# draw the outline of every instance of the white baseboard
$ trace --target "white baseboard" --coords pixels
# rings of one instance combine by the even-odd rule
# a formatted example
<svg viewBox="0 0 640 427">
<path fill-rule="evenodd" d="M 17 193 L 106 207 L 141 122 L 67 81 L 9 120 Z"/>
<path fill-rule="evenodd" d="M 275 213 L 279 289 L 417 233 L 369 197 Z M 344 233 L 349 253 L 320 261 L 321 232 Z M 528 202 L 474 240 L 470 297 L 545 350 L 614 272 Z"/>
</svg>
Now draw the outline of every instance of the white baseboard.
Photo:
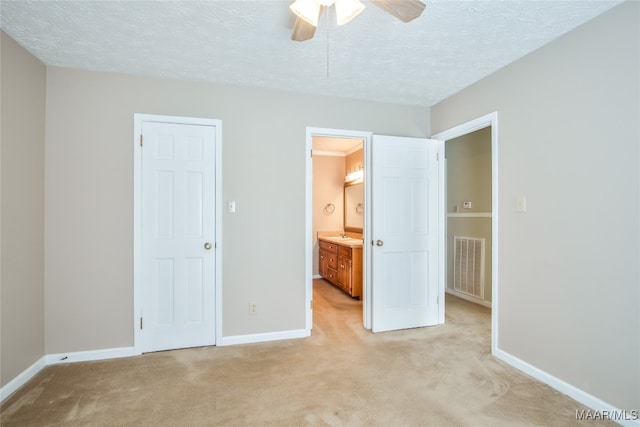
<svg viewBox="0 0 640 427">
<path fill-rule="evenodd" d="M 68 353 L 52 354 L 46 356 L 47 365 L 99 360 L 129 357 L 136 355 L 134 347 L 123 347 L 117 348 L 96 350 L 73 352 Z"/>
<path fill-rule="evenodd" d="M 33 364 L 13 379 L 0 389 L 0 402 L 4 401 L 8 397 L 16 391 L 42 370 L 47 365 L 46 360 L 46 356 L 43 356 Z"/>
<path fill-rule="evenodd" d="M 141 355 L 136 351 L 134 346 L 117 348 L 73 352 L 45 355 L 13 379 L 0 389 L 0 403 L 25 384 L 36 375 L 44 368 L 49 365 L 101 360 L 135 356 Z M 218 341 L 217 345 L 221 346 L 239 344 L 257 343 L 271 341 L 302 338 L 310 336 L 310 331 L 305 329 L 294 330 L 270 333 L 254 334 L 237 336 L 223 337 Z"/>
<path fill-rule="evenodd" d="M 56 364 L 109 359 L 132 356 L 136 355 L 133 347 L 117 348 L 75 352 L 45 355 L 32 365 L 21 373 L 0 389 L 0 403 L 29 381 L 43 369 L 47 366 Z"/>
<path fill-rule="evenodd" d="M 599 416 L 603 416 L 607 419 L 626 427 L 636 427 L 640 426 L 640 420 L 637 413 L 633 414 L 632 410 L 638 411 L 636 408 L 629 408 L 626 410 L 621 410 L 570 384 L 502 350 L 498 349 L 494 352 L 494 356 L 508 364 L 568 396 L 596 412 Z"/>
<path fill-rule="evenodd" d="M 309 337 L 310 335 L 310 330 L 304 329 L 300 329 L 298 330 L 294 330 L 266 333 L 242 335 L 223 337 L 217 341 L 217 345 L 222 346 L 242 344 L 256 343 L 289 339 L 295 339 Z"/>
<path fill-rule="evenodd" d="M 609 414 L 610 419 L 625 427 L 640 427 L 640 419 L 633 419 L 633 414 L 625 412 L 568 383 L 557 378 L 502 350 L 498 349 L 494 353 L 495 357 L 581 403 L 600 414 Z M 100 360 L 133 356 L 138 355 L 133 347 L 116 348 L 46 355 L 42 357 L 0 389 L 0 403 L 25 384 L 46 366 L 56 364 Z M 244 344 L 310 337 L 310 331 L 306 329 L 257 334 L 222 337 L 217 344 L 221 346 L 239 344 Z M 622 414 L 627 415 L 620 418 L 614 418 Z"/>
<path fill-rule="evenodd" d="M 449 288 L 445 288 L 445 292 L 452 295 L 470 302 L 490 308 L 491 308 L 491 302 L 485 301 L 479 298 L 473 297 Z"/>
</svg>

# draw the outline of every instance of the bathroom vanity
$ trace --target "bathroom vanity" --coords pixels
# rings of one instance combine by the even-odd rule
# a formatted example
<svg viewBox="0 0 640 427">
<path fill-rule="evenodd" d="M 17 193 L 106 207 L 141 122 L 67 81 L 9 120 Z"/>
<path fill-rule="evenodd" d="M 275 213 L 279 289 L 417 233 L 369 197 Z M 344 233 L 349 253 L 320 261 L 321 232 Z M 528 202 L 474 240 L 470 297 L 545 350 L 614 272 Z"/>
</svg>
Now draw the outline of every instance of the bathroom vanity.
<svg viewBox="0 0 640 427">
<path fill-rule="evenodd" d="M 363 240 L 353 238 L 336 236 L 338 237 L 319 237 L 319 274 L 331 283 L 351 296 L 355 298 L 361 298 L 362 294 L 362 254 Z"/>
</svg>

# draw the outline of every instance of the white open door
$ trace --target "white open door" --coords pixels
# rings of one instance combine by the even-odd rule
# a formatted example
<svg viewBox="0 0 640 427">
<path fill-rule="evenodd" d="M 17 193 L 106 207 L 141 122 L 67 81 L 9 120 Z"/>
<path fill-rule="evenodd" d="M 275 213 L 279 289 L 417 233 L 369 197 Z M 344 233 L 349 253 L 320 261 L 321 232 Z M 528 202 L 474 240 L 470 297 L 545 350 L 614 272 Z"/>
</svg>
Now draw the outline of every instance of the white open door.
<svg viewBox="0 0 640 427">
<path fill-rule="evenodd" d="M 439 266 L 438 254 L 439 250 L 439 190 L 438 151 L 442 142 L 435 140 L 373 135 L 371 147 L 371 241 L 366 243 L 371 244 L 372 298 L 372 331 L 377 332 L 428 326 L 438 324 Z"/>
<path fill-rule="evenodd" d="M 141 352 L 210 345 L 215 344 L 215 182 L 216 126 L 168 123 L 145 121 L 142 125 L 142 183 L 142 246 L 142 280 L 140 318 Z"/>
</svg>

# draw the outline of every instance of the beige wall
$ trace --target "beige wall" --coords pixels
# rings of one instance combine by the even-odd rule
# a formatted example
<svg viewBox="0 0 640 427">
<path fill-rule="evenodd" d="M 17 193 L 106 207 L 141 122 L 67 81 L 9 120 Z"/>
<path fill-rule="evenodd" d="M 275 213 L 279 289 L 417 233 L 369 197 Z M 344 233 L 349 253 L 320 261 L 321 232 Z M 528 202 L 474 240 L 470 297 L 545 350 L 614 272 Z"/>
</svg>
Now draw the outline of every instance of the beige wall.
<svg viewBox="0 0 640 427">
<path fill-rule="evenodd" d="M 0 233 L 1 237 L 0 329 L 0 386 L 3 386 L 45 355 L 44 294 L 44 165 L 46 69 L 43 64 L 23 49 L 4 33 L 0 31 L 1 43 L 1 127 L 0 143 L 1 217 Z"/>
<path fill-rule="evenodd" d="M 360 149 L 350 154 L 345 157 L 345 168 L 346 173 L 357 170 L 364 167 L 364 159 L 363 157 L 364 153 L 364 149 Z"/>
<path fill-rule="evenodd" d="M 319 248 L 317 238 L 317 232 L 344 232 L 344 179 L 351 169 L 363 166 L 363 148 L 346 156 L 314 155 L 313 160 L 313 257 L 312 275 L 319 275 L 318 256 Z M 335 211 L 331 214 L 324 209 L 329 202 L 335 206 Z"/>
<path fill-rule="evenodd" d="M 128 346 L 133 344 L 133 114 L 145 113 L 216 118 L 222 120 L 223 200 L 237 200 L 237 213 L 223 215 L 223 245 L 223 335 L 228 336 L 305 329 L 305 143 L 307 126 L 355 130 L 421 137 L 429 135 L 429 109 L 296 94 L 48 67 L 47 75 L 46 262 L 46 296 L 47 354 Z M 250 300 L 260 305 L 259 315 L 248 316 L 247 305 Z"/>
<path fill-rule="evenodd" d="M 499 151 L 499 348 L 504 351 L 618 408 L 631 410 L 640 407 L 640 304 L 639 285 L 640 203 L 639 149 L 640 3 L 633 1 L 621 5 L 433 107 L 431 118 L 434 134 L 493 111 L 498 111 Z M 527 213 L 516 213 L 515 206 L 516 195 L 527 195 Z"/>
<path fill-rule="evenodd" d="M 638 99 L 639 3 L 628 2 L 443 102 L 430 109 L 399 106 L 49 67 L 46 73 L 46 172 L 43 163 L 44 67 L 2 35 L 2 170 L 1 384 L 6 383 L 44 354 L 132 346 L 133 116 L 135 112 L 218 118 L 223 122 L 223 200 L 236 199 L 239 212 L 223 216 L 223 264 L 224 330 L 225 336 L 304 328 L 304 175 L 306 126 L 372 131 L 376 133 L 424 137 L 493 111 L 499 111 L 500 163 L 500 349 L 618 407 L 632 409 L 640 406 L 639 205 L 640 200 Z M 528 196 L 528 213 L 515 214 L 515 195 Z M 245 307 L 248 300 L 260 303 L 260 316 L 248 317 Z"/>
<path fill-rule="evenodd" d="M 491 129 L 488 127 L 445 142 L 445 156 L 447 160 L 447 212 L 451 213 L 456 212 L 464 213 L 491 212 L 492 208 Z M 472 201 L 472 209 L 463 209 L 463 201 Z"/>
<path fill-rule="evenodd" d="M 448 141 L 445 145 L 445 156 L 447 160 L 447 213 L 491 213 L 492 206 L 491 127 L 488 127 Z M 447 217 L 447 288 L 453 289 L 454 274 L 453 270 L 454 260 L 454 237 L 459 236 L 479 238 L 485 238 L 484 288 L 483 301 L 491 304 L 492 292 L 492 232 L 491 227 L 492 219 L 488 217 Z M 472 209 L 463 209 L 463 201 L 472 201 Z"/>
</svg>

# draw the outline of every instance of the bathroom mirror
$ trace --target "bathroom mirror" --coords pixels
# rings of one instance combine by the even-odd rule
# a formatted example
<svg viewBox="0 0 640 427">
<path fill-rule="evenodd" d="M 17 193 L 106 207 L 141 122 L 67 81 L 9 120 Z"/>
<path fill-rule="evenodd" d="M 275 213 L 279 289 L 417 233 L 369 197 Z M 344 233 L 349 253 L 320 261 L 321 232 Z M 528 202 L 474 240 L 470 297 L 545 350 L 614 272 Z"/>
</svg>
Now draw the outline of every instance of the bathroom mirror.
<svg viewBox="0 0 640 427">
<path fill-rule="evenodd" d="M 345 184 L 344 191 L 344 230 L 347 231 L 362 233 L 363 231 L 364 215 L 364 196 L 363 183 L 359 183 L 355 184 Z"/>
</svg>

